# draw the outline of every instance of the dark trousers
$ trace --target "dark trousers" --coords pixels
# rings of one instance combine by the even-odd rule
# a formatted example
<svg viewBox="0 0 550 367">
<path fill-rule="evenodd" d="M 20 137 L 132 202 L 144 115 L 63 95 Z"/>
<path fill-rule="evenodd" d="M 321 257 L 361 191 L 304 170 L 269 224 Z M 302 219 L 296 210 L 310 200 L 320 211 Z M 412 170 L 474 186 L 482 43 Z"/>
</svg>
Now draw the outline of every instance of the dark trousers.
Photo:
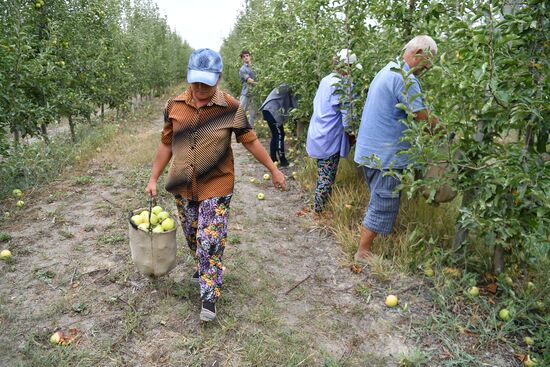
<svg viewBox="0 0 550 367">
<path fill-rule="evenodd" d="M 266 120 L 271 131 L 270 152 L 271 159 L 275 162 L 276 161 L 280 161 L 281 166 L 285 166 L 289 164 L 285 156 L 284 141 L 285 134 L 284 131 L 284 126 L 277 127 L 277 123 L 271 113 L 266 110 L 262 110 L 264 120 Z"/>
</svg>

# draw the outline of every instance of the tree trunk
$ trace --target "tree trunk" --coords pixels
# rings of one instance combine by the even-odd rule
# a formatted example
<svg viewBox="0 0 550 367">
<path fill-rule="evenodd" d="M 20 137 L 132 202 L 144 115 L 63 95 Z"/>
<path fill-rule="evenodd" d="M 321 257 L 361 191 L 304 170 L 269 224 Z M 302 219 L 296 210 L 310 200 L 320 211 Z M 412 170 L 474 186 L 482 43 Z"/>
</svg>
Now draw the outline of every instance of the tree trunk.
<svg viewBox="0 0 550 367">
<path fill-rule="evenodd" d="M 503 272 L 504 268 L 504 250 L 502 246 L 500 245 L 496 245 L 495 248 L 493 260 L 493 271 L 495 275 L 498 275 Z"/>
<path fill-rule="evenodd" d="M 13 126 L 12 131 L 14 138 L 14 144 L 16 147 L 19 146 L 20 142 L 20 133 L 18 129 L 14 127 Z"/>
<path fill-rule="evenodd" d="M 69 115 L 68 118 L 70 130 L 71 136 L 71 140 L 72 138 L 73 143 L 77 143 L 76 142 L 75 125 L 73 119 L 72 120 L 72 115 Z"/>
<path fill-rule="evenodd" d="M 102 102 L 101 107 L 101 113 L 100 117 L 101 115 L 100 119 L 102 123 L 104 122 L 104 118 L 105 112 L 104 105 Z"/>
<path fill-rule="evenodd" d="M 296 136 L 300 141 L 303 136 L 304 136 L 305 129 L 305 125 L 303 121 L 301 119 L 297 121 Z"/>
<path fill-rule="evenodd" d="M 41 135 L 44 140 L 46 143 L 47 145 L 50 142 L 47 130 L 47 125 L 45 124 L 41 124 L 40 127 L 41 131 Z"/>
</svg>

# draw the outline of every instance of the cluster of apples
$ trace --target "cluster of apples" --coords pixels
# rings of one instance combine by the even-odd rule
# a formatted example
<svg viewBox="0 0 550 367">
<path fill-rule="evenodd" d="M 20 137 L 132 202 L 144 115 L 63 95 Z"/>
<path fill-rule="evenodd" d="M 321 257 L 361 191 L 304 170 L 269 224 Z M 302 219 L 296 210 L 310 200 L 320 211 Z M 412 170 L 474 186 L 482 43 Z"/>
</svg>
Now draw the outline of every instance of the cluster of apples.
<svg viewBox="0 0 550 367">
<path fill-rule="evenodd" d="M 16 188 L 12 191 L 12 195 L 17 198 L 21 198 L 23 195 L 23 194 L 22 190 Z M 23 200 L 19 200 L 16 202 L 16 206 L 20 208 L 24 206 L 25 204 L 25 202 Z"/>
<path fill-rule="evenodd" d="M 171 218 L 169 213 L 165 211 L 161 206 L 156 206 L 151 209 L 151 213 L 147 210 L 143 210 L 138 214 L 132 216 L 131 220 L 139 229 L 147 232 L 160 233 L 167 232 L 173 230 L 176 226 L 175 220 Z"/>
</svg>

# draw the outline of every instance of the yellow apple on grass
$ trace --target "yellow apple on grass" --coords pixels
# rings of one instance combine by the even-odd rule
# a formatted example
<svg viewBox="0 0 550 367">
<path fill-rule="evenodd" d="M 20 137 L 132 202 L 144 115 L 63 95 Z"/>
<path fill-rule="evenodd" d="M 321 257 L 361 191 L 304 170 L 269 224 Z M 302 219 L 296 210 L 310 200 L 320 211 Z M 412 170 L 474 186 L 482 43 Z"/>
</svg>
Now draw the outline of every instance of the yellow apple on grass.
<svg viewBox="0 0 550 367">
<path fill-rule="evenodd" d="M 63 332 L 61 331 L 57 331 L 51 335 L 50 339 L 50 343 L 57 345 L 61 343 L 63 341 L 64 337 Z"/>
<path fill-rule="evenodd" d="M 468 291 L 468 294 L 473 297 L 477 297 L 479 294 L 479 288 L 475 286 L 471 287 Z"/>
<path fill-rule="evenodd" d="M 533 345 L 534 343 L 534 339 L 530 337 L 526 336 L 525 338 L 524 336 L 524 341 L 526 345 Z"/>
<path fill-rule="evenodd" d="M 386 298 L 385 302 L 386 306 L 392 308 L 396 306 L 397 306 L 398 302 L 398 298 L 394 295 L 388 295 Z"/>
<path fill-rule="evenodd" d="M 265 197 L 264 193 L 261 193 L 261 192 L 257 194 L 257 199 L 260 200 L 264 200 L 265 198 Z"/>
<path fill-rule="evenodd" d="M 429 267 L 424 270 L 424 274 L 428 277 L 433 277 L 435 273 L 434 274 L 434 270 L 430 267 Z"/>
<path fill-rule="evenodd" d="M 510 320 L 510 312 L 505 308 L 504 308 L 500 310 L 498 315 L 501 320 L 506 321 Z"/>
<path fill-rule="evenodd" d="M 272 177 L 267 173 L 263 175 L 263 179 L 266 180 L 268 180 Z"/>
<path fill-rule="evenodd" d="M 19 200 L 18 202 L 17 200 L 16 206 L 20 208 L 24 206 L 25 204 L 25 202 L 21 200 Z"/>
<path fill-rule="evenodd" d="M 23 193 L 19 188 L 18 190 L 17 188 L 12 191 L 13 196 L 17 197 L 21 197 L 23 194 Z"/>
<path fill-rule="evenodd" d="M 0 259 L 3 260 L 9 260 L 12 256 L 11 250 L 5 249 L 0 252 Z"/>
</svg>

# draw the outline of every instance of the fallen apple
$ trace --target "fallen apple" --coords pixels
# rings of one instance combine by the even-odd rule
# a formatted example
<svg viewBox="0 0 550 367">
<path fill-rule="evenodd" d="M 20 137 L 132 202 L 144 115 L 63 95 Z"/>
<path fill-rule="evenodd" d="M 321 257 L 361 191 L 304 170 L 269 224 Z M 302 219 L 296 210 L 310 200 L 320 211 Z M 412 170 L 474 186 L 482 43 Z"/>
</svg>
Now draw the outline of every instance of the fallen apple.
<svg viewBox="0 0 550 367">
<path fill-rule="evenodd" d="M 23 194 L 23 192 L 19 189 L 14 189 L 12 192 L 13 196 L 17 197 L 21 197 Z"/>
<path fill-rule="evenodd" d="M 528 354 L 526 358 L 523 362 L 524 366 L 528 367 L 532 367 L 537 366 L 537 362 L 535 358 L 531 359 L 529 355 Z"/>
<path fill-rule="evenodd" d="M 163 208 L 160 206 L 156 206 L 152 208 L 151 211 L 153 214 L 157 215 L 161 212 L 163 212 Z"/>
<path fill-rule="evenodd" d="M 504 308 L 500 310 L 498 316 L 499 314 L 499 318 L 504 321 L 508 321 L 510 318 L 510 312 L 505 308 Z"/>
<path fill-rule="evenodd" d="M 535 284 L 533 282 L 529 281 L 530 282 L 527 282 L 526 288 L 527 292 L 530 292 L 534 290 L 535 288 Z"/>
<path fill-rule="evenodd" d="M 530 337 L 526 336 L 525 338 L 524 336 L 524 341 L 526 345 L 533 345 L 534 343 L 534 339 Z"/>
<path fill-rule="evenodd" d="M 21 200 L 19 200 L 18 202 L 17 200 L 16 206 L 21 208 L 22 207 L 25 205 L 25 202 Z"/>
<path fill-rule="evenodd" d="M 257 194 L 257 199 L 260 200 L 264 200 L 265 198 L 265 197 L 264 193 L 261 193 L 261 192 Z"/>
<path fill-rule="evenodd" d="M 433 277 L 435 273 L 434 274 L 434 270 L 430 267 L 429 267 L 424 270 L 424 275 L 428 277 Z"/>
<path fill-rule="evenodd" d="M 3 260 L 7 260 L 11 258 L 12 256 L 11 250 L 5 249 L 0 252 L 0 259 Z"/>
<path fill-rule="evenodd" d="M 101 148 L 97 147 L 96 149 L 96 153 L 97 151 L 98 153 L 101 152 Z"/>
<path fill-rule="evenodd" d="M 57 331 L 51 335 L 50 339 L 50 343 L 55 344 L 59 344 L 63 341 L 64 337 L 63 332 L 61 331 Z"/>
<path fill-rule="evenodd" d="M 174 229 L 176 225 L 175 221 L 171 218 L 166 218 L 166 219 L 162 221 L 161 226 L 162 227 L 164 231 L 169 231 Z"/>
<path fill-rule="evenodd" d="M 468 294 L 473 297 L 477 297 L 479 294 L 479 288 L 475 286 L 471 287 L 468 291 Z"/>
<path fill-rule="evenodd" d="M 535 307 L 538 311 L 542 312 L 543 310 L 544 312 L 545 306 L 544 302 L 540 301 L 541 300 L 535 302 Z"/>
<path fill-rule="evenodd" d="M 396 306 L 397 306 L 398 302 L 398 298 L 394 295 L 388 295 L 386 298 L 385 302 L 386 306 L 392 308 Z"/>
<path fill-rule="evenodd" d="M 513 286 L 514 283 L 513 282 L 512 278 L 510 276 L 506 276 L 504 279 L 505 284 L 507 284 L 509 286 Z"/>
<path fill-rule="evenodd" d="M 268 180 L 272 177 L 267 173 L 263 175 L 263 179 L 266 180 Z"/>
</svg>

